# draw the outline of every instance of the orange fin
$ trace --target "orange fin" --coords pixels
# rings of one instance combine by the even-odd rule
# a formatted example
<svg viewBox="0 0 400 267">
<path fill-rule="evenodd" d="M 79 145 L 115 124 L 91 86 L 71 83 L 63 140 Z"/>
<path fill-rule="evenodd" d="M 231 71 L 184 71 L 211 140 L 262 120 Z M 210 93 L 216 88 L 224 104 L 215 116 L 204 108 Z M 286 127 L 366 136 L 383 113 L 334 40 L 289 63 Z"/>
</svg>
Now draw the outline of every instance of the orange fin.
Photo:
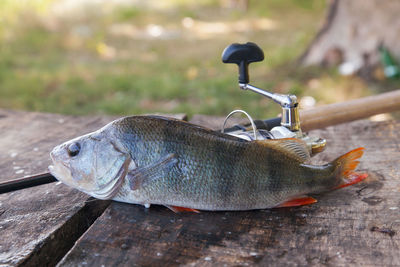
<svg viewBox="0 0 400 267">
<path fill-rule="evenodd" d="M 358 159 L 361 158 L 364 152 L 364 148 L 360 146 L 360 148 L 355 149 L 341 156 L 334 161 L 334 163 L 339 165 L 341 169 L 341 175 L 345 176 L 346 177 L 357 167 L 359 163 Z"/>
<path fill-rule="evenodd" d="M 346 187 L 358 183 L 367 178 L 368 174 L 361 174 L 354 172 L 355 168 L 357 167 L 359 163 L 358 159 L 361 158 L 364 152 L 364 148 L 360 147 L 349 152 L 341 156 L 334 161 L 334 164 L 339 166 L 339 176 L 342 177 L 342 183 L 334 189 Z"/>
<path fill-rule="evenodd" d="M 277 206 L 275 207 L 292 207 L 306 205 L 315 203 L 318 201 L 314 198 L 310 197 L 306 196 L 307 197 L 302 197 L 294 199 L 292 199 L 280 204 Z"/>
<path fill-rule="evenodd" d="M 348 174 L 347 178 L 344 183 L 336 187 L 335 189 L 339 189 L 342 188 L 358 183 L 362 181 L 369 176 L 368 175 L 367 173 L 360 174 L 355 172 L 353 173 Z"/>
<path fill-rule="evenodd" d="M 171 206 L 167 205 L 165 206 L 171 210 L 176 213 L 183 212 L 189 212 L 200 213 L 200 211 L 195 209 L 183 207 L 175 206 Z"/>
</svg>

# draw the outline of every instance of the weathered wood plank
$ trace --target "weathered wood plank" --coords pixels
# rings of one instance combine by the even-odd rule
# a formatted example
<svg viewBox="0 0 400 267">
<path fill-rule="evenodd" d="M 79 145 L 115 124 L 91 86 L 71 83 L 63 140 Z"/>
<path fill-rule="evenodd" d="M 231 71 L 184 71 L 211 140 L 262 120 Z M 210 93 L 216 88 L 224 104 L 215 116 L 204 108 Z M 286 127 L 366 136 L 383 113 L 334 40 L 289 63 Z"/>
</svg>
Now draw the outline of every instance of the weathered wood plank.
<svg viewBox="0 0 400 267">
<path fill-rule="evenodd" d="M 89 117 L 67 116 L 42 113 L 5 110 L 0 110 L 0 171 L 0 182 L 47 171 L 47 167 L 50 163 L 49 153 L 54 146 L 62 142 L 82 134 L 95 130 L 109 122 L 116 117 L 97 116 Z"/>
<path fill-rule="evenodd" d="M 75 241 L 102 212 L 109 202 L 97 201 L 86 203 L 89 197 L 85 194 L 59 183 L 53 183 L 0 195 L 0 265 L 3 266 L 23 264 L 33 266 L 53 265 L 58 262 Z M 69 139 L 97 129 L 115 118 L 113 117 L 80 117 L 4 110 L 0 110 L 0 181 L 11 180 L 22 176 L 45 171 L 50 163 L 49 152 L 56 145 Z M 177 118 L 184 118 L 180 114 Z"/>
<path fill-rule="evenodd" d="M 80 266 L 84 265 L 97 266 L 171 266 L 184 265 L 188 266 L 257 265 L 326 265 L 341 266 L 356 265 L 387 266 L 400 264 L 399 244 L 400 214 L 400 179 L 398 174 L 400 170 L 400 152 L 399 148 L 400 122 L 378 122 L 360 121 L 311 132 L 328 139 L 328 149 L 314 161 L 326 161 L 331 160 L 353 148 L 364 146 L 367 150 L 358 169 L 370 172 L 370 177 L 363 183 L 322 195 L 317 197 L 319 202 L 311 206 L 242 212 L 203 212 L 199 214 L 176 214 L 161 206 L 153 206 L 149 209 L 139 206 L 113 202 L 80 239 L 59 264 L 59 266 Z"/>
<path fill-rule="evenodd" d="M 89 204 L 84 204 L 89 197 L 85 194 L 61 184 L 50 184 L 0 195 L 0 228 L 1 232 L 0 245 L 0 265 L 17 265 L 22 263 L 32 265 L 36 263 L 47 264 L 55 263 L 87 227 L 89 222 L 98 217 L 108 204 L 99 200 Z M 27 175 L 47 171 L 47 167 L 50 163 L 49 152 L 56 145 L 77 135 L 92 131 L 111 121 L 112 117 L 79 117 L 5 110 L 0 110 L 0 181 L 12 180 Z M 88 208 L 90 212 L 82 212 Z"/>
<path fill-rule="evenodd" d="M 32 266 L 55 265 L 69 249 L 75 241 L 104 210 L 109 203 L 104 201 L 97 200 L 93 202 L 84 203 L 89 200 L 87 195 L 75 190 L 61 184 L 52 183 L 45 185 L 17 191 L 0 195 L 0 266 L 14 266 L 22 264 Z"/>
</svg>

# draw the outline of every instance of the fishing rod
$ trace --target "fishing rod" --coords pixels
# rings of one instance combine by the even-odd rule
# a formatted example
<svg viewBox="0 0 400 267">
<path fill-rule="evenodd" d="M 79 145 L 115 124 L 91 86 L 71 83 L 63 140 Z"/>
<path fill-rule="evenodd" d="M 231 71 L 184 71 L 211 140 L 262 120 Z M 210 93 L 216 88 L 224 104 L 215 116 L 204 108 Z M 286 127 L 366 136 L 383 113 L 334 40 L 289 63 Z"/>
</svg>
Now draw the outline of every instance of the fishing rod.
<svg viewBox="0 0 400 267">
<path fill-rule="evenodd" d="M 380 114 L 394 112 L 400 110 L 400 89 L 397 90 L 352 100 L 336 103 L 299 111 L 302 130 L 307 131 L 318 129 L 369 117 Z M 281 117 L 264 120 L 254 120 L 256 127 L 260 129 L 265 129 L 269 130 L 276 126 L 279 126 L 281 122 Z M 246 124 L 244 125 L 236 125 L 225 129 L 226 132 L 230 132 L 251 126 L 251 124 Z"/>
<path fill-rule="evenodd" d="M 0 183 L 0 194 L 19 190 L 45 184 L 50 183 L 57 181 L 57 179 L 49 173 L 40 173 L 42 174 L 38 174 L 26 177 L 15 179 L 8 181 Z"/>
<path fill-rule="evenodd" d="M 233 63 L 239 65 L 239 88 L 255 92 L 264 96 L 274 101 L 282 107 L 282 117 L 273 118 L 265 120 L 254 120 L 245 112 L 240 110 L 236 110 L 230 113 L 226 118 L 224 124 L 235 113 L 240 112 L 246 114 L 250 120 L 250 124 L 238 125 L 228 128 L 222 127 L 221 131 L 238 137 L 250 140 L 256 139 L 297 138 L 304 140 L 310 148 L 310 154 L 314 155 L 320 152 L 325 148 L 326 142 L 324 139 L 316 137 L 310 137 L 303 132 L 369 117 L 378 114 L 386 113 L 400 110 L 400 90 L 393 91 L 376 95 L 348 101 L 326 105 L 307 110 L 299 110 L 298 107 L 297 97 L 293 95 L 284 95 L 272 93 L 249 84 L 249 78 L 248 65 L 253 62 L 261 61 L 265 58 L 263 52 L 258 46 L 253 43 L 245 44 L 232 44 L 225 49 L 222 55 L 222 61 L 225 63 Z M 49 183 L 57 181 L 50 173 L 43 173 L 34 175 L 0 183 L 0 194 Z"/>
</svg>

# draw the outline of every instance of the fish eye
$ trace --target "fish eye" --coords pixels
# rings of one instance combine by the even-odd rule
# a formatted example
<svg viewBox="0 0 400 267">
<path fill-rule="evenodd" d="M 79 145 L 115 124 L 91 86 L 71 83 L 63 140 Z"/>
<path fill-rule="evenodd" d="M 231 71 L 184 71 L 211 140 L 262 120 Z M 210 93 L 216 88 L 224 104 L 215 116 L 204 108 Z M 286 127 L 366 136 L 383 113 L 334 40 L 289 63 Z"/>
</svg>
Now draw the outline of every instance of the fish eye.
<svg viewBox="0 0 400 267">
<path fill-rule="evenodd" d="M 70 157 L 74 157 L 79 154 L 81 147 L 82 146 L 78 143 L 77 142 L 70 144 L 67 149 L 68 154 Z"/>
</svg>

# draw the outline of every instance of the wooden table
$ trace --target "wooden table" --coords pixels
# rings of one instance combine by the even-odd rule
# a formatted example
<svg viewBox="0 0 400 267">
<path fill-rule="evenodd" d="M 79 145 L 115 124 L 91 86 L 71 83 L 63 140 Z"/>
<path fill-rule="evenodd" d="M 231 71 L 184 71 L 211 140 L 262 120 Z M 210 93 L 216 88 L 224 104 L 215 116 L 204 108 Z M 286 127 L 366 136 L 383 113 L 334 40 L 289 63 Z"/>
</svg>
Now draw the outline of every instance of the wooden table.
<svg viewBox="0 0 400 267">
<path fill-rule="evenodd" d="M 285 266 L 300 265 L 330 265 L 335 266 L 364 265 L 379 266 L 400 265 L 400 140 L 400 121 L 373 122 L 364 120 L 310 132 L 328 140 L 328 149 L 316 158 L 314 162 L 326 162 L 354 148 L 364 145 L 366 152 L 358 169 L 370 173 L 366 181 L 360 184 L 318 196 L 318 203 L 308 206 L 244 212 L 202 212 L 198 214 L 176 214 L 161 206 L 152 206 L 149 210 L 141 206 L 108 201 L 95 200 L 76 190 L 59 183 L 52 183 L 0 195 L 0 266 L 18 265 L 37 266 L 53 265 L 64 266 L 184 266 L 279 265 Z M 45 171 L 50 163 L 48 154 L 52 147 L 68 139 L 98 128 L 115 118 L 111 117 L 79 117 L 0 110 L 0 182 Z M 217 129 L 221 124 L 221 118 L 195 116 L 192 120 Z"/>
</svg>

